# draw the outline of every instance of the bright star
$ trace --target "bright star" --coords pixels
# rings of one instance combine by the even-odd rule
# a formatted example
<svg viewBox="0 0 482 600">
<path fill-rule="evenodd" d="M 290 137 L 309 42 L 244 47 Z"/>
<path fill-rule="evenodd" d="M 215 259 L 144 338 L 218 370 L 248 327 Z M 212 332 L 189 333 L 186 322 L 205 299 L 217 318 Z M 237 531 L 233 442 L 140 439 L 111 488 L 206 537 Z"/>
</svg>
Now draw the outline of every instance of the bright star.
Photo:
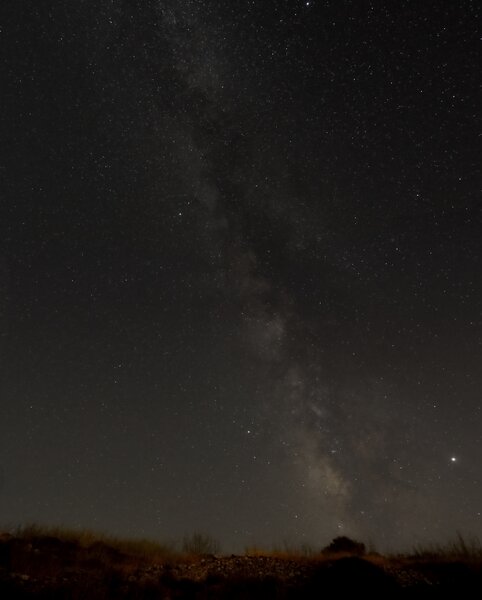
<svg viewBox="0 0 482 600">
<path fill-rule="evenodd" d="M 454 463 L 457 462 L 457 458 L 454 456 L 452 456 L 450 460 L 453 464 Z"/>
</svg>

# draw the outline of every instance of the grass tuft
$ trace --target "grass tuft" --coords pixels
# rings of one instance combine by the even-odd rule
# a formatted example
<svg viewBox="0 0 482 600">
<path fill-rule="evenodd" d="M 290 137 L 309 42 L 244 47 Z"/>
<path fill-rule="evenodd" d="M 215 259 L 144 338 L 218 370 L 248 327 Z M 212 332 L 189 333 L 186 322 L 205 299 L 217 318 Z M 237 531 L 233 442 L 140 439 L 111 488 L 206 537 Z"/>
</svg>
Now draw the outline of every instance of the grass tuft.
<svg viewBox="0 0 482 600">
<path fill-rule="evenodd" d="M 478 536 L 473 536 L 467 539 L 459 531 L 454 539 L 445 544 L 422 544 L 415 546 L 411 553 L 409 554 L 409 558 L 450 561 L 455 560 L 474 561 L 478 561 L 482 559 L 482 546 Z"/>
</svg>

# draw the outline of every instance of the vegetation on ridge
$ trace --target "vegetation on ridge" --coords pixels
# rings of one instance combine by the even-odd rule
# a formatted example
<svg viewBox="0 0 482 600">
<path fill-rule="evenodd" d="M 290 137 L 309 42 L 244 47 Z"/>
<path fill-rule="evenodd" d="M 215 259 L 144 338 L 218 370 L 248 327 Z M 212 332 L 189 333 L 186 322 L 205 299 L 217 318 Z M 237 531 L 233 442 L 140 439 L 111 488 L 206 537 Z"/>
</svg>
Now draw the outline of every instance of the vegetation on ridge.
<svg viewBox="0 0 482 600">
<path fill-rule="evenodd" d="M 447 545 L 435 545 L 415 548 L 411 554 L 385 556 L 367 551 L 363 543 L 343 536 L 336 538 L 326 547 L 317 551 L 310 547 L 294 547 L 286 545 L 284 549 L 265 551 L 259 548 L 248 549 L 244 555 L 219 556 L 219 543 L 209 535 L 198 533 L 185 537 L 179 545 L 172 543 L 164 544 L 144 539 L 125 539 L 90 531 L 34 525 L 23 526 L 12 532 L 0 534 L 0 598 L 41 598 L 106 600 L 110 598 L 171 598 L 185 599 L 257 598 L 270 599 L 319 598 L 320 594 L 360 593 L 363 589 L 379 592 L 391 597 L 398 597 L 413 591 L 438 595 L 447 592 L 467 593 L 482 592 L 482 547 L 477 538 L 467 539 L 460 535 Z"/>
</svg>

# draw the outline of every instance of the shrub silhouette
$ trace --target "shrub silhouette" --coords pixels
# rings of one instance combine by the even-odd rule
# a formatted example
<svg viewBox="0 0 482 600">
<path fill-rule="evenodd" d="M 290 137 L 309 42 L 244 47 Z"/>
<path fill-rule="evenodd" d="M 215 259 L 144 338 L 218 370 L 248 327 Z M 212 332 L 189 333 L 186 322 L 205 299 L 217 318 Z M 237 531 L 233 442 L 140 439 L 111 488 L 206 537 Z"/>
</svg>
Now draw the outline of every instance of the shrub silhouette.
<svg viewBox="0 0 482 600">
<path fill-rule="evenodd" d="M 324 553 L 345 553 L 356 556 L 363 556 L 366 552 L 365 544 L 357 541 L 345 536 L 340 536 L 335 538 L 334 538 L 332 542 L 327 546 L 323 550 Z"/>
<path fill-rule="evenodd" d="M 220 545 L 217 540 L 210 536 L 210 535 L 197 532 L 192 534 L 191 536 L 185 536 L 182 545 L 182 551 L 188 554 L 201 555 L 216 554 L 220 552 Z"/>
</svg>

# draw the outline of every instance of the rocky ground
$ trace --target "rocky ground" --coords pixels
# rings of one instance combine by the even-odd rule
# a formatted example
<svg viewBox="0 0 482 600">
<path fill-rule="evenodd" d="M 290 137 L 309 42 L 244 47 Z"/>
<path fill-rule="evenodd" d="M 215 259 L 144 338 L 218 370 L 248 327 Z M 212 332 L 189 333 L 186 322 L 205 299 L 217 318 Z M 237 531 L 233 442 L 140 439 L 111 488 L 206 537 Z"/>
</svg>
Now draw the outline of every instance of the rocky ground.
<svg viewBox="0 0 482 600">
<path fill-rule="evenodd" d="M 11 536 L 3 536 L 0 540 L 0 599 L 34 598 L 106 600 L 110 598 L 149 599 L 208 599 L 235 598 L 266 599 L 323 598 L 335 594 L 358 594 L 368 592 L 372 595 L 391 598 L 412 596 L 416 593 L 424 596 L 437 598 L 447 594 L 480 594 L 482 590 L 482 565 L 480 561 L 466 560 L 455 560 L 390 559 L 378 556 L 361 557 L 342 555 L 311 558 L 272 556 L 218 556 L 180 557 L 165 559 L 133 556 L 99 542 L 84 548 L 77 543 L 50 538 L 17 539 Z"/>
</svg>

